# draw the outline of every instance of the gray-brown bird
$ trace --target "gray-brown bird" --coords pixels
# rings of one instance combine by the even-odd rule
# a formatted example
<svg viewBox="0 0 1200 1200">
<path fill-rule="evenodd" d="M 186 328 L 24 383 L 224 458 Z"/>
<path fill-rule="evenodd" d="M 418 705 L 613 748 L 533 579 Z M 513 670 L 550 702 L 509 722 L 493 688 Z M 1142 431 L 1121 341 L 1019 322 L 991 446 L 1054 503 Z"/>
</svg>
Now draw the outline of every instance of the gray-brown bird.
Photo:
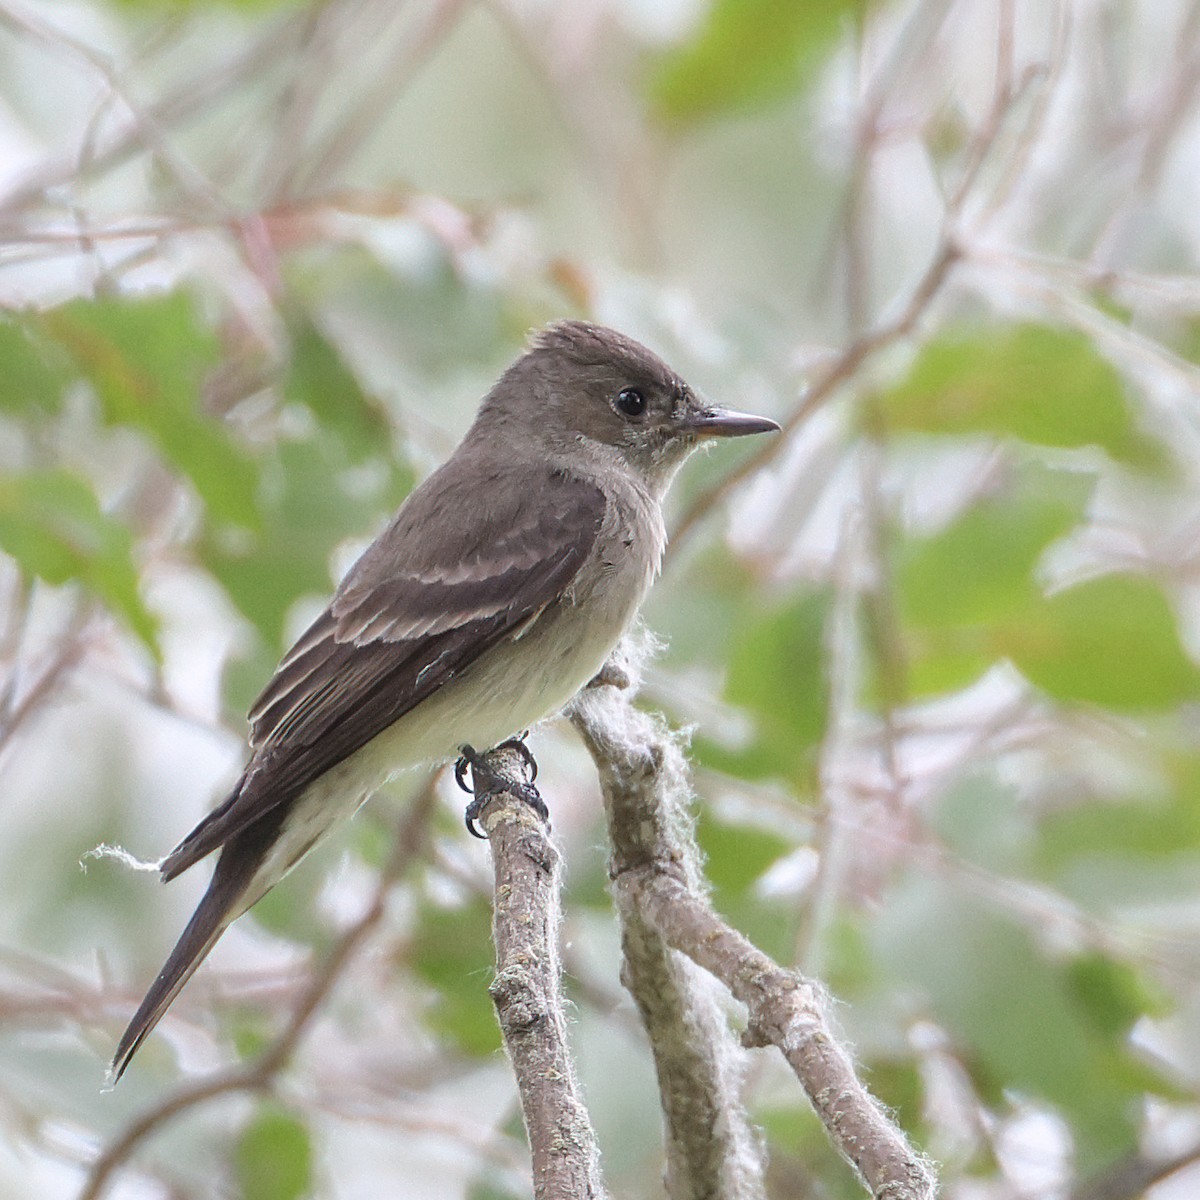
<svg viewBox="0 0 1200 1200">
<path fill-rule="evenodd" d="M 777 431 L 775 421 L 712 407 L 649 349 L 611 329 L 569 320 L 541 330 L 485 397 L 474 423 L 448 460 L 412 492 L 389 525 L 346 575 L 327 608 L 291 648 L 250 713 L 250 758 L 230 795 L 160 863 L 161 878 L 167 882 L 215 851 L 220 851 L 208 890 L 119 1042 L 110 1072 L 114 1082 L 224 930 L 280 880 L 335 823 L 349 816 L 386 780 L 409 766 L 453 758 L 462 744 L 490 747 L 558 712 L 598 671 L 632 621 L 660 565 L 666 539 L 660 501 L 677 469 L 701 440 Z"/>
</svg>

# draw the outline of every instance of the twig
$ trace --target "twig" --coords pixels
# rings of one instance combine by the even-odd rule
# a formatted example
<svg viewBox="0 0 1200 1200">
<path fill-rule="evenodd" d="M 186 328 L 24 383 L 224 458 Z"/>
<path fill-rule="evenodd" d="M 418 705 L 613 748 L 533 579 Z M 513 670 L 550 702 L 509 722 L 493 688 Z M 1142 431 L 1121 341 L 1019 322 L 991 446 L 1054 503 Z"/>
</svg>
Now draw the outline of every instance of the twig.
<svg viewBox="0 0 1200 1200">
<path fill-rule="evenodd" d="M 471 761 L 479 822 L 487 834 L 493 862 L 495 885 L 493 924 L 498 969 L 490 990 L 518 1085 L 532 1156 L 535 1200 L 600 1200 L 606 1195 L 600 1176 L 598 1147 L 578 1086 L 568 1044 L 558 945 L 560 918 L 560 857 L 549 840 L 546 825 L 530 805 L 524 773 L 526 760 L 515 750 L 504 746 Z"/>
<path fill-rule="evenodd" d="M 932 1200 L 937 1183 L 929 1165 L 913 1148 L 856 1076 L 850 1057 L 831 1030 L 822 986 L 778 965 L 720 918 L 690 878 L 690 870 L 660 844 L 642 844 L 640 854 L 630 854 L 614 883 L 621 910 L 635 909 L 667 943 L 719 979 L 748 1010 L 747 1046 L 776 1045 L 793 1068 L 833 1144 L 855 1168 L 871 1194 L 881 1200 Z M 687 791 L 682 753 L 661 722 L 635 709 L 624 691 L 608 687 L 594 689 L 575 704 L 572 718 L 596 760 L 607 805 L 621 809 L 630 818 L 622 836 L 630 847 L 638 841 L 638 825 L 653 824 L 664 791 Z"/>
<path fill-rule="evenodd" d="M 1177 1173 L 1200 1162 L 1200 1143 L 1196 1143 L 1172 1155 L 1161 1158 L 1150 1157 L 1139 1151 L 1130 1154 L 1080 1184 L 1070 1192 L 1070 1200 L 1137 1200 L 1150 1188 Z"/>
<path fill-rule="evenodd" d="M 95 612 L 95 605 L 88 601 L 79 601 L 49 660 L 27 690 L 18 698 L 19 667 L 14 657 L 9 673 L 0 689 L 0 754 L 6 748 L 14 736 L 30 718 L 40 711 L 58 691 L 86 653 L 89 624 Z"/>
<path fill-rule="evenodd" d="M 128 1161 L 140 1144 L 176 1117 L 208 1101 L 224 1095 L 241 1092 L 270 1092 L 278 1075 L 297 1048 L 318 1009 L 335 986 L 356 951 L 383 919 L 390 890 L 423 851 L 436 799 L 436 775 L 432 775 L 402 819 L 391 852 L 369 906 L 359 919 L 343 932 L 301 996 L 286 1026 L 255 1060 L 181 1087 L 134 1120 L 103 1152 L 92 1165 L 78 1200 L 96 1200 L 103 1195 L 115 1172 Z"/>
<path fill-rule="evenodd" d="M 465 8 L 463 0 L 441 0 L 414 31 L 407 31 L 381 65 L 374 70 L 371 81 L 323 138 L 306 151 L 305 161 L 295 163 L 283 184 L 290 192 L 308 191 L 336 177 L 360 148 L 380 127 L 382 113 L 393 104 L 409 82 L 452 32 Z"/>
<path fill-rule="evenodd" d="M 260 79 L 271 61 L 287 53 L 304 21 L 304 13 L 289 12 L 266 26 L 261 37 L 244 47 L 222 64 L 206 64 L 189 80 L 171 94 L 144 107 L 143 114 L 159 130 L 166 131 L 200 116 L 211 106 L 227 103 L 237 86 L 251 79 Z M 84 171 L 74 154 L 49 158 L 8 192 L 0 195 L 0 217 L 21 213 L 42 203 L 55 188 L 68 184 L 76 184 L 120 165 L 144 149 L 142 125 L 132 118 L 89 160 Z"/>
<path fill-rule="evenodd" d="M 676 522 L 668 549 L 668 557 L 680 546 L 696 525 L 740 483 L 772 461 L 790 441 L 789 436 L 842 385 L 852 379 L 865 362 L 879 351 L 909 335 L 939 292 L 961 253 L 957 242 L 948 236 L 940 245 L 902 311 L 894 318 L 878 325 L 854 341 L 832 360 L 806 391 L 798 405 L 780 421 L 784 437 L 770 439 L 769 444 L 742 460 L 738 466 L 695 498 Z"/>
<path fill-rule="evenodd" d="M 852 381 L 863 366 L 878 353 L 911 335 L 942 291 L 955 265 L 962 259 L 969 237 L 960 225 L 983 168 L 999 138 L 1007 120 L 1030 87 L 1041 80 L 1046 82 L 1017 148 L 1022 160 L 1039 133 L 1053 80 L 1052 72 L 1039 65 L 1028 67 L 1015 82 L 1012 77 L 1012 8 L 1010 0 L 1003 0 L 999 13 L 996 77 L 989 111 L 968 145 L 963 172 L 947 198 L 940 238 L 925 270 L 895 317 L 881 319 L 851 342 L 828 363 L 781 422 L 784 436 L 770 441 L 711 486 L 699 493 L 676 521 L 668 550 L 669 558 L 706 515 L 729 495 L 739 484 L 784 453 L 791 440 L 790 435 L 843 386 Z M 973 223 L 977 227 L 989 221 L 1007 196 L 1013 182 L 1006 175 Z M 867 122 L 859 131 L 859 152 L 865 154 L 864 141 L 883 117 L 871 107 L 880 103 L 880 93 L 873 89 L 868 95 Z"/>
<path fill-rule="evenodd" d="M 172 143 L 153 113 L 135 100 L 122 74 L 107 56 L 55 26 L 43 23 L 33 15 L 17 11 L 7 1 L 0 9 L 0 23 L 80 62 L 97 75 L 107 92 L 96 112 L 85 140 L 85 161 L 89 163 L 97 157 L 95 150 L 101 116 L 109 100 L 121 101 L 130 114 L 131 126 L 138 141 L 150 150 L 187 196 L 201 209 L 207 208 L 219 213 L 229 213 L 230 205 L 215 187 Z"/>
</svg>

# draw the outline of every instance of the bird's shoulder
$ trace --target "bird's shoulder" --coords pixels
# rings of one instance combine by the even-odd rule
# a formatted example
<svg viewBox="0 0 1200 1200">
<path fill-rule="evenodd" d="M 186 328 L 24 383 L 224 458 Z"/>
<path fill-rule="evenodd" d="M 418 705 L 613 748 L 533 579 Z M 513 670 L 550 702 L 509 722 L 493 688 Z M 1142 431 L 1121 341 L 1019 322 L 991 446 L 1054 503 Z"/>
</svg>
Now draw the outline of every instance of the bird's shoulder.
<svg viewBox="0 0 1200 1200">
<path fill-rule="evenodd" d="M 351 606 L 357 596 L 404 581 L 431 596 L 441 590 L 506 577 L 515 579 L 568 552 L 573 559 L 593 543 L 605 520 L 610 501 L 598 482 L 544 462 L 481 454 L 449 460 L 413 491 L 389 524 L 347 573 L 331 604 L 335 614 Z"/>
</svg>

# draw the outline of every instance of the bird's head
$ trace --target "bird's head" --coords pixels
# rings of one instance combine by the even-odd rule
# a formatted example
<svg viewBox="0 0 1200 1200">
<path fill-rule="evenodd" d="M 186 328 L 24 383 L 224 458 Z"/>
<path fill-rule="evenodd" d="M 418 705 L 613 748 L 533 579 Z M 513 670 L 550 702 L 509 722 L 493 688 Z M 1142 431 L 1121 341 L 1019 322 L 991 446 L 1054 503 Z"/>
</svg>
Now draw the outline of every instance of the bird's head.
<svg viewBox="0 0 1200 1200">
<path fill-rule="evenodd" d="M 691 388 L 659 357 L 635 340 L 606 327 L 574 320 L 555 323 L 534 334 L 528 352 L 509 369 L 489 395 L 483 411 L 489 421 L 521 430 L 533 450 L 572 457 L 571 446 L 608 460 L 620 459 L 657 491 L 661 491 L 690 452 L 706 439 L 739 436 L 779 430 L 776 421 L 713 406 Z"/>
</svg>

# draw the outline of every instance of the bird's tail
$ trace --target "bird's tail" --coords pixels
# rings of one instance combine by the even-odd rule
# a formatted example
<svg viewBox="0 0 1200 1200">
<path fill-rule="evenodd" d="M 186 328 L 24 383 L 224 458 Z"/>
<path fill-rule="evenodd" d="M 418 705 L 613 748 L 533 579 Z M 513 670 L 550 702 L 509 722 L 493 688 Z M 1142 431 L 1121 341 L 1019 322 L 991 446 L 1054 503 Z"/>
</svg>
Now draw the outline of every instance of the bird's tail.
<svg viewBox="0 0 1200 1200">
<path fill-rule="evenodd" d="M 135 1053 L 163 1016 L 181 989 L 208 954 L 226 928 L 246 907 L 242 900 L 261 861 L 261 854 L 236 853 L 242 848 L 233 843 L 225 848 L 218 862 L 208 889 L 177 943 L 120 1039 L 109 1070 L 109 1082 L 114 1085 L 121 1077 Z"/>
</svg>

